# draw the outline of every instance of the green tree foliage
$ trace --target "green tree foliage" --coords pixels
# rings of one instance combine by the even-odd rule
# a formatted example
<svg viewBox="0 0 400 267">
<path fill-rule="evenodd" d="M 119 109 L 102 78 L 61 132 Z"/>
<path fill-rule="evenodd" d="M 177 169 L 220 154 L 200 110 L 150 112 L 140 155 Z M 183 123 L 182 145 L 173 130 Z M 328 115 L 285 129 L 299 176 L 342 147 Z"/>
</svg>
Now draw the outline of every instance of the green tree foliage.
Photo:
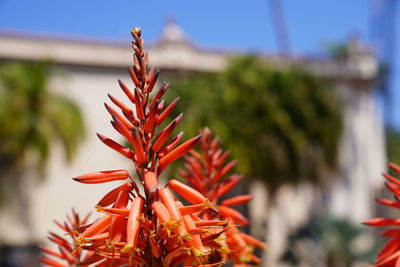
<svg viewBox="0 0 400 267">
<path fill-rule="evenodd" d="M 28 158 L 33 161 L 37 170 L 42 171 L 49 157 L 50 148 L 54 140 L 62 143 L 67 161 L 71 159 L 84 133 L 84 127 L 81 113 L 77 105 L 72 101 L 63 96 L 48 91 L 48 83 L 51 67 L 50 63 L 40 63 L 21 62 L 0 65 L 0 170 L 12 171 L 18 168 L 24 168 Z"/>
<path fill-rule="evenodd" d="M 393 128 L 387 128 L 386 130 L 387 150 L 389 162 L 396 163 L 394 164 L 399 164 L 400 162 L 400 131 Z"/>
<path fill-rule="evenodd" d="M 181 110 L 185 110 L 184 131 L 191 135 L 197 132 L 199 128 L 207 125 L 216 130 L 216 132 L 233 151 L 234 157 L 238 159 L 238 165 L 239 171 L 253 178 L 261 179 L 267 183 L 272 190 L 285 182 L 294 183 L 306 179 L 318 183 L 322 181 L 327 171 L 335 168 L 339 137 L 341 133 L 341 116 L 337 99 L 326 81 L 315 77 L 298 68 L 293 68 L 286 70 L 277 70 L 270 67 L 263 61 L 255 57 L 244 57 L 233 60 L 226 71 L 222 73 L 192 74 L 181 77 L 172 83 L 171 91 L 175 91 L 182 97 L 182 103 L 178 106 Z"/>
</svg>

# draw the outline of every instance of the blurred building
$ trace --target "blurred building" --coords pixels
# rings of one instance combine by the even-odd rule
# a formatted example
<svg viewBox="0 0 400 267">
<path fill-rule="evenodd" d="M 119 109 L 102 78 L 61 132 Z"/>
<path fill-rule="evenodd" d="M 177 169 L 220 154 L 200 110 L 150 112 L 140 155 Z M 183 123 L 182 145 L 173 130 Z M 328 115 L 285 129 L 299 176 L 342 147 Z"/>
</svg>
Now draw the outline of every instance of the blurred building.
<svg viewBox="0 0 400 267">
<path fill-rule="evenodd" d="M 62 156 L 59 145 L 55 144 L 47 172 L 47 178 L 41 182 L 27 178 L 26 195 L 29 199 L 29 206 L 25 207 L 27 217 L 22 220 L 11 201 L 2 212 L 0 218 L 0 244 L 11 246 L 24 246 L 38 242 L 44 242 L 48 230 L 56 230 L 52 219 L 63 220 L 66 212 L 73 207 L 79 212 L 84 214 L 92 210 L 98 199 L 112 188 L 106 185 L 88 186 L 74 182 L 71 178 L 83 173 L 104 169 L 129 168 L 128 162 L 109 150 L 97 140 L 96 131 L 111 137 L 116 136 L 112 128 L 107 123 L 109 116 L 105 111 L 102 103 L 107 101 L 107 93 L 125 99 L 117 84 L 117 79 L 129 82 L 126 67 L 131 63 L 132 53 L 129 42 L 121 43 L 80 39 L 73 39 L 2 32 L 0 36 L 0 58 L 2 62 L 25 60 L 31 61 L 42 60 L 52 60 L 58 72 L 51 80 L 50 89 L 66 95 L 78 103 L 82 110 L 87 128 L 88 135 L 71 165 L 66 165 Z M 262 235 L 270 244 L 268 260 L 272 267 L 286 245 L 284 236 L 301 224 L 307 221 L 312 208 L 317 201 L 331 214 L 348 218 L 357 224 L 372 215 L 374 191 L 382 184 L 380 173 L 384 170 L 385 152 L 384 131 L 381 116 L 377 109 L 374 96 L 374 83 L 378 71 L 377 62 L 371 53 L 356 40 L 352 40 L 347 44 L 349 53 L 346 57 L 337 60 L 301 57 L 281 57 L 277 55 L 260 55 L 277 67 L 283 68 L 296 64 L 300 64 L 313 73 L 328 78 L 334 82 L 336 91 L 343 101 L 344 130 L 340 151 L 340 172 L 333 188 L 328 194 L 321 197 L 310 185 L 291 186 L 283 187 L 278 194 L 277 206 L 269 212 L 268 232 L 264 232 L 265 213 L 265 191 L 262 186 L 254 185 L 252 189 L 256 196 L 253 205 L 254 231 L 257 236 Z M 176 24 L 170 23 L 165 28 L 159 39 L 149 46 L 150 62 L 164 73 L 220 71 L 226 67 L 230 58 L 239 53 L 204 49 L 193 44 Z"/>
</svg>

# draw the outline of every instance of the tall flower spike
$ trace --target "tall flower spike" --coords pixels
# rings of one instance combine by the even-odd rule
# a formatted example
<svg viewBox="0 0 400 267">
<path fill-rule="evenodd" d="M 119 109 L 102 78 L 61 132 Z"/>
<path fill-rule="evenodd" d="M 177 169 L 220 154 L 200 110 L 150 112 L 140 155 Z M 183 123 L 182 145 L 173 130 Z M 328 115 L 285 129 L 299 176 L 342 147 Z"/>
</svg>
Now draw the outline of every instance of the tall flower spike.
<svg viewBox="0 0 400 267">
<path fill-rule="evenodd" d="M 90 223 L 85 219 L 83 224 L 75 212 L 67 224 L 59 224 L 70 236 L 74 242 L 68 241 L 62 237 L 52 233 L 50 239 L 59 245 L 59 251 L 43 248 L 42 262 L 50 266 L 160 266 L 169 267 L 181 265 L 188 266 L 219 266 L 225 261 L 219 257 L 210 257 L 226 250 L 226 243 L 223 239 L 228 232 L 229 222 L 220 219 L 206 220 L 198 216 L 202 212 L 218 212 L 215 206 L 200 191 L 174 180 L 170 181 L 170 188 L 160 188 L 158 179 L 164 169 L 191 150 L 200 140 L 200 135 L 181 143 L 183 133 L 174 136 L 173 132 L 181 120 L 183 115 L 168 119 L 179 101 L 179 97 L 164 108 L 164 102 L 162 98 L 168 89 L 168 83 L 163 83 L 155 94 L 150 94 L 157 86 L 159 71 L 148 67 L 148 56 L 144 49 L 144 42 L 139 28 L 134 28 L 132 32 L 134 57 L 133 65 L 128 70 L 133 83 L 132 89 L 120 80 L 119 85 L 129 101 L 129 105 L 110 95 L 110 100 L 117 108 L 104 104 L 111 117 L 111 124 L 133 147 L 125 147 L 104 135 L 98 134 L 99 139 L 106 145 L 130 160 L 135 170 L 134 175 L 126 170 L 97 171 L 75 177 L 76 181 L 87 184 L 121 181 L 125 182 L 104 195 L 95 207 L 101 216 L 98 220 Z M 183 196 L 193 205 L 185 205 L 177 201 L 171 191 L 172 190 Z M 164 129 L 158 129 L 162 122 L 170 122 Z M 232 200 L 231 206 L 239 201 Z M 222 177 L 224 173 L 217 174 Z M 136 178 L 140 183 L 136 184 Z"/>
<path fill-rule="evenodd" d="M 217 224 L 212 220 L 227 220 L 232 224 L 245 225 L 250 222 L 241 213 L 230 207 L 236 205 L 244 204 L 252 199 L 252 195 L 243 195 L 223 200 L 219 199 L 240 182 L 242 176 L 235 174 L 228 175 L 236 163 L 235 159 L 227 163 L 226 161 L 230 152 L 224 152 L 220 145 L 219 138 L 213 136 L 212 131 L 207 128 L 201 131 L 201 140 L 200 153 L 194 150 L 190 151 L 190 156 L 185 156 L 186 165 L 185 163 L 186 170 L 179 170 L 180 175 L 189 182 L 190 186 L 185 186 L 181 183 L 175 180 L 170 180 L 170 188 L 193 204 L 204 202 L 204 200 L 199 196 L 203 195 L 215 203 L 218 213 L 208 209 L 201 209 L 203 222 L 195 222 L 195 224 L 200 225 L 209 221 L 213 224 Z M 236 227 L 232 225 L 220 238 L 216 238 L 211 242 L 221 244 L 225 248 L 218 250 L 217 257 L 226 260 L 229 258 L 233 258 L 234 263 L 238 265 L 252 262 L 258 264 L 260 260 L 252 252 L 255 247 L 265 248 L 266 244 L 244 233 L 243 233 Z M 196 210 L 199 212 L 195 204 L 189 209 Z M 186 212 L 190 207 L 182 208 L 182 212 Z"/>
<path fill-rule="evenodd" d="M 381 250 L 378 255 L 373 266 L 378 267 L 383 267 L 400 266 L 400 219 L 388 218 L 373 218 L 362 223 L 369 226 L 378 227 L 396 227 L 381 232 L 381 235 L 390 239 Z M 392 176 L 387 174 L 382 174 L 387 180 L 386 185 L 393 195 L 394 200 L 382 199 L 376 199 L 377 202 L 383 205 L 396 209 L 400 209 L 400 180 Z M 398 175 L 400 175 L 400 167 L 394 164 L 390 163 L 389 168 Z"/>
</svg>

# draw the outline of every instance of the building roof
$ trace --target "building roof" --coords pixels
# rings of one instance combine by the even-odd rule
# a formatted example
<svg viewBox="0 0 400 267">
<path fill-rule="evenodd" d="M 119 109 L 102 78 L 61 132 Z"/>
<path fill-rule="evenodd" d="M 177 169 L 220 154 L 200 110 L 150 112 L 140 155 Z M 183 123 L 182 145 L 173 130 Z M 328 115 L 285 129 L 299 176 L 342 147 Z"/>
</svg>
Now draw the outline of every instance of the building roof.
<svg viewBox="0 0 400 267">
<path fill-rule="evenodd" d="M 118 42 L 107 40 L 76 38 L 70 38 L 48 35 L 39 35 L 24 33 L 7 32 L 3 31 L 0 35 L 0 60 L 42 60 L 47 59 L 59 64 L 100 67 L 124 68 L 131 63 L 131 50 L 129 42 Z M 192 43 L 180 27 L 172 21 L 165 24 L 163 32 L 156 42 L 148 46 L 150 60 L 155 67 L 165 69 L 212 72 L 219 71 L 225 68 L 230 58 L 234 56 L 243 55 L 243 53 L 229 51 L 201 48 Z M 348 45 L 349 54 L 345 59 L 337 60 L 322 58 L 313 58 L 301 56 L 291 57 L 272 54 L 258 54 L 279 68 L 300 64 L 307 69 L 318 75 L 335 78 L 363 80 L 373 80 L 377 74 L 377 63 L 372 54 L 357 41 L 352 40 Z"/>
</svg>

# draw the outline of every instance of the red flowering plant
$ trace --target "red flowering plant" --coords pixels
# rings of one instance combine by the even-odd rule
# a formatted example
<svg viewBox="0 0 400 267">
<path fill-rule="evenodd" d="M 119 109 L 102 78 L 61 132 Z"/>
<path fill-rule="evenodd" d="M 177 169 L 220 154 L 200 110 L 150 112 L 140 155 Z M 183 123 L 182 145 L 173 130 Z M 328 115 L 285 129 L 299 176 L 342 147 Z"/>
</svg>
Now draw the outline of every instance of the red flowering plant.
<svg viewBox="0 0 400 267">
<path fill-rule="evenodd" d="M 370 226 L 377 227 L 394 227 L 385 230 L 380 233 L 384 237 L 389 238 L 389 240 L 383 247 L 380 251 L 373 266 L 376 267 L 387 267 L 400 266 L 400 228 L 397 227 L 400 226 L 400 219 L 390 218 L 374 218 L 364 222 L 363 224 Z M 394 195 L 394 200 L 384 199 L 376 199 L 377 202 L 383 205 L 393 208 L 400 209 L 400 180 L 391 175 L 387 174 L 383 174 L 387 181 L 385 184 L 387 188 Z M 400 167 L 394 164 L 389 163 L 389 168 L 397 174 L 400 175 Z"/>
<path fill-rule="evenodd" d="M 217 255 L 213 255 L 225 260 L 229 257 L 233 259 L 235 266 L 243 266 L 247 263 L 253 262 L 258 264 L 262 261 L 252 253 L 255 247 L 266 248 L 264 243 L 247 234 L 240 231 L 236 225 L 246 225 L 250 222 L 241 213 L 230 207 L 247 203 L 252 199 L 252 195 L 241 195 L 222 200 L 222 197 L 239 184 L 243 176 L 235 173 L 228 175 L 236 164 L 236 160 L 226 162 L 231 151 L 224 151 L 221 147 L 220 141 L 218 137 L 214 137 L 210 129 L 206 128 L 201 131 L 200 149 L 200 153 L 193 149 L 184 157 L 185 161 L 185 170 L 178 170 L 178 173 L 189 182 L 190 186 L 200 192 L 216 205 L 218 213 L 211 209 L 202 211 L 202 218 L 206 220 L 229 220 L 232 225 L 222 234 L 223 239 L 217 240 L 222 247 L 215 251 Z"/>
<path fill-rule="evenodd" d="M 168 88 L 168 83 L 163 83 L 154 95 L 152 92 L 158 80 L 159 71 L 149 67 L 148 57 L 145 51 L 140 29 L 135 28 L 131 31 L 133 36 L 134 64 L 128 70 L 134 85 L 134 90 L 129 89 L 121 80 L 118 84 L 135 108 L 131 108 L 109 94 L 110 100 L 118 107 L 119 111 L 106 104 L 105 106 L 112 118 L 111 123 L 115 130 L 126 139 L 132 148 L 126 147 L 105 136 L 98 134 L 99 139 L 106 145 L 132 161 L 135 169 L 135 176 L 124 170 L 113 170 L 93 172 L 74 178 L 78 182 L 92 184 L 120 181 L 126 182 L 108 193 L 99 201 L 96 207 L 102 217 L 88 225 L 88 218 L 81 220 L 74 211 L 72 218 L 67 217 L 67 223 L 57 223 L 73 241 L 50 232 L 50 238 L 58 247 L 58 251 L 43 247 L 41 261 L 50 266 L 88 266 L 94 264 L 98 266 L 222 266 L 231 255 L 237 263 L 260 261 L 251 252 L 253 245 L 264 247 L 264 244 L 237 230 L 236 224 L 247 224 L 249 221 L 228 206 L 250 200 L 247 196 L 220 203 L 217 198 L 235 185 L 240 178 L 235 176 L 227 178 L 220 184 L 220 180 L 234 164 L 223 165 L 226 153 L 215 154 L 212 150 L 206 150 L 220 163 L 218 167 L 210 165 L 203 166 L 218 171 L 218 180 L 215 176 L 205 177 L 201 183 L 210 183 L 210 178 L 218 184 L 216 187 L 202 188 L 191 182 L 191 186 L 173 179 L 164 188 L 159 185 L 159 177 L 170 164 L 192 150 L 192 155 L 198 155 L 192 149 L 200 140 L 200 135 L 181 143 L 183 133 L 173 136 L 173 131 L 182 119 L 182 113 L 174 119 L 163 129 L 158 131 L 158 126 L 166 121 L 180 99 L 178 98 L 165 107 L 163 96 Z M 172 190 L 185 200 L 185 204 L 179 201 L 173 196 Z M 201 146 L 208 146 L 208 134 Z M 140 183 L 139 187 L 133 178 L 137 178 Z M 210 146 L 215 147 L 215 142 L 211 142 Z M 217 163 L 210 160 L 211 165 Z"/>
</svg>

